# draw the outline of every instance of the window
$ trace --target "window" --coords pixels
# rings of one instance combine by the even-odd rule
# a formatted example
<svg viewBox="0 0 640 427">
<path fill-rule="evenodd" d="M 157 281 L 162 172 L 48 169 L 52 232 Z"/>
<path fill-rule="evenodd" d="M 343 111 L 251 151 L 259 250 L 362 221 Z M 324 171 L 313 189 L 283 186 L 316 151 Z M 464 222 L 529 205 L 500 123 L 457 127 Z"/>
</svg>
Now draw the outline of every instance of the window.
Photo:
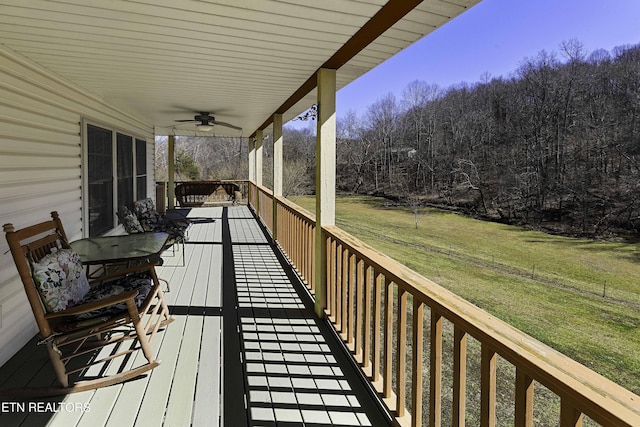
<svg viewBox="0 0 640 427">
<path fill-rule="evenodd" d="M 136 187 L 137 199 L 143 199 L 147 197 L 147 156 L 147 145 L 145 140 L 136 139 Z"/>
<path fill-rule="evenodd" d="M 86 205 L 88 212 L 87 225 L 90 236 L 97 236 L 105 233 L 114 228 L 116 224 L 116 211 L 118 206 L 125 205 L 131 208 L 135 200 L 147 197 L 147 152 L 146 141 L 114 130 L 87 124 L 86 129 L 87 140 L 86 145 Z"/>
<path fill-rule="evenodd" d="M 112 132 L 89 124 L 87 130 L 88 149 L 87 164 L 88 184 L 89 230 L 91 236 L 102 234 L 113 227 L 113 165 Z"/>
<path fill-rule="evenodd" d="M 130 208 L 133 206 L 134 198 L 134 190 L 133 183 L 134 179 L 133 148 L 133 137 L 117 133 L 117 194 L 118 192 L 117 203 L 117 207 L 124 205 Z"/>
</svg>

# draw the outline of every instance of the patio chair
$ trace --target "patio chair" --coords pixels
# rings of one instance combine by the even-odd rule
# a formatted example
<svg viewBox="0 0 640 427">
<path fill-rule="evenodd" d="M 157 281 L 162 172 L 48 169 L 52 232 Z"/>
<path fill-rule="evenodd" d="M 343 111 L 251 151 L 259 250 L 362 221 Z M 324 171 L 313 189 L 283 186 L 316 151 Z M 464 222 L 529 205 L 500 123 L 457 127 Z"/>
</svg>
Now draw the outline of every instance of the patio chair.
<svg viewBox="0 0 640 427">
<path fill-rule="evenodd" d="M 150 344 L 157 332 L 172 321 L 152 263 L 145 264 L 116 271 L 89 282 L 78 256 L 70 248 L 58 212 L 51 212 L 52 219 L 17 231 L 12 224 L 4 224 L 3 229 L 39 330 L 40 344 L 45 345 L 60 386 L 20 389 L 1 392 L 14 396 L 47 396 L 89 390 L 130 380 L 158 366 L 161 362 L 153 357 Z M 99 365 L 101 375 L 89 377 L 87 369 L 94 365 Z M 138 359 L 134 364 L 132 354 L 141 351 L 145 360 Z M 110 376 L 101 374 L 105 372 L 116 372 Z"/>
<path fill-rule="evenodd" d="M 140 224 L 145 231 L 156 231 L 175 232 L 186 237 L 190 221 L 183 214 L 173 210 L 171 215 L 167 214 L 160 214 L 155 208 L 153 200 L 149 198 L 134 201 L 133 212 L 136 216 Z"/>
<path fill-rule="evenodd" d="M 169 234 L 169 238 L 165 249 L 172 248 L 175 255 L 175 245 L 182 245 L 182 265 L 185 266 L 185 255 L 184 246 L 187 239 L 186 230 L 189 223 L 185 222 L 181 223 L 177 223 L 170 219 L 163 219 L 163 217 L 149 214 L 141 215 L 140 217 L 123 205 L 118 208 L 117 215 L 119 220 L 128 234 L 142 233 L 147 232 L 165 232 Z M 143 218 L 142 221 L 138 218 Z"/>
</svg>

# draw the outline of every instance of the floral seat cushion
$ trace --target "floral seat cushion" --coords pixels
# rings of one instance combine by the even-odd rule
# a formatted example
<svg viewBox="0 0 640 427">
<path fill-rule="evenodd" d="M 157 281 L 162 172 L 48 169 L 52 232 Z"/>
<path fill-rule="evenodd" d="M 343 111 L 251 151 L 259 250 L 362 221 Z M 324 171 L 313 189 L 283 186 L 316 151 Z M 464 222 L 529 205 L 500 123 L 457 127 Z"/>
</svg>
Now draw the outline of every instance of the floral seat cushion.
<svg viewBox="0 0 640 427">
<path fill-rule="evenodd" d="M 137 290 L 138 294 L 135 299 L 136 305 L 139 309 L 150 293 L 153 286 L 153 281 L 151 277 L 148 273 L 135 273 L 116 280 L 104 283 L 91 289 L 80 303 L 87 303 L 100 300 L 109 297 L 117 295 L 130 290 Z M 126 304 L 124 302 L 112 306 L 106 307 L 76 316 L 77 320 L 83 320 L 92 319 L 97 317 L 112 316 L 127 310 Z"/>
<path fill-rule="evenodd" d="M 128 234 L 140 233 L 145 232 L 145 230 L 139 221 L 136 215 L 132 212 L 125 206 L 121 206 L 118 211 L 118 216 L 122 224 Z"/>
<path fill-rule="evenodd" d="M 152 198 L 148 198 L 140 200 L 134 202 L 134 212 L 145 231 L 163 231 L 157 229 L 159 224 L 162 224 L 162 216 L 156 211 Z"/>
<path fill-rule="evenodd" d="M 46 255 L 38 261 L 31 264 L 33 277 L 45 307 L 50 312 L 57 312 L 74 306 L 80 303 L 91 290 L 81 262 L 77 254 L 69 249 L 57 249 L 53 248 L 52 253 Z"/>
<path fill-rule="evenodd" d="M 184 241 L 186 235 L 186 230 L 191 222 L 186 219 L 178 220 L 172 219 L 162 215 L 157 211 L 151 198 L 146 198 L 135 202 L 133 211 L 137 217 L 141 226 L 144 231 L 165 232 L 170 235 L 170 242 Z"/>
</svg>

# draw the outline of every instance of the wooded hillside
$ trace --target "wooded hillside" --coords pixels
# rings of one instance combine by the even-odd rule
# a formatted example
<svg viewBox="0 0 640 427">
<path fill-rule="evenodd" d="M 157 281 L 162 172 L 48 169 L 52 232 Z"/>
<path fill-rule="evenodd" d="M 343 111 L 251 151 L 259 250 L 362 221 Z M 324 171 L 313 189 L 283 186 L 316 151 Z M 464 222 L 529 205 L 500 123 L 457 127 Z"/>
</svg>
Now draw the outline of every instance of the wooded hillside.
<svg viewBox="0 0 640 427">
<path fill-rule="evenodd" d="M 356 192 L 383 192 L 412 203 L 419 199 L 427 202 L 458 207 L 468 212 L 572 234 L 603 236 L 613 232 L 638 234 L 640 220 L 640 45 L 621 47 L 610 52 L 599 50 L 587 55 L 578 41 L 562 43 L 559 54 L 543 52 L 522 62 L 517 70 L 507 78 L 486 78 L 475 84 L 462 84 L 445 90 L 418 80 L 409 84 L 398 101 L 391 93 L 372 104 L 362 118 L 350 113 L 341 123 L 338 153 L 340 190 Z"/>
<path fill-rule="evenodd" d="M 338 121 L 337 173 L 338 190 L 346 193 L 381 194 L 403 203 L 441 205 L 504 221 L 525 224 L 562 233 L 601 237 L 613 234 L 636 235 L 640 228 L 640 44 L 586 53 L 579 42 L 572 40 L 561 44 L 558 53 L 541 52 L 535 57 L 525 59 L 509 77 L 486 77 L 476 84 L 462 84 L 446 89 L 420 81 L 409 83 L 398 100 L 392 93 L 382 96 L 361 115 L 351 112 Z M 315 155 L 313 130 L 285 128 L 285 194 L 312 192 Z M 234 141 L 233 147 L 217 148 L 222 167 L 245 171 L 245 147 Z M 265 184 L 270 184 L 270 140 L 265 141 Z M 200 168 L 217 169 L 208 160 Z M 202 178 L 233 178 L 206 174 Z"/>
</svg>

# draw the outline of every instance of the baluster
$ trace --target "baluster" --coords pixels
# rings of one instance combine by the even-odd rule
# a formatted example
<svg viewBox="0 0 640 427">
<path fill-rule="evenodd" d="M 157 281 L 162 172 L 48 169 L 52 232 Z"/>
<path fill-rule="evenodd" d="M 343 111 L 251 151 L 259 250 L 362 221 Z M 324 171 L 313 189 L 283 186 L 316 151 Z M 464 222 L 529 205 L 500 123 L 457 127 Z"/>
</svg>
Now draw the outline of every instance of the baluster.
<svg viewBox="0 0 640 427">
<path fill-rule="evenodd" d="M 375 383 L 380 380 L 380 354 L 381 346 L 380 333 L 381 311 L 382 287 L 383 276 L 378 271 L 374 271 L 374 285 L 375 287 L 373 297 L 373 341 L 372 343 L 373 347 L 372 370 L 372 381 Z"/>
<path fill-rule="evenodd" d="M 491 349 L 484 343 L 482 343 L 481 350 L 481 427 L 495 427 L 496 423 L 496 361 L 497 357 L 496 352 Z"/>
<path fill-rule="evenodd" d="M 398 292 L 398 313 L 397 334 L 398 338 L 397 343 L 397 361 L 396 384 L 397 390 L 396 411 L 398 417 L 403 417 L 405 414 L 405 403 L 406 391 L 405 387 L 406 383 L 406 348 L 407 304 L 407 291 L 399 287 Z"/>
<path fill-rule="evenodd" d="M 389 280 L 385 277 L 386 288 L 385 293 L 384 344 L 384 366 L 383 389 L 383 398 L 390 398 L 392 393 L 392 375 L 393 353 L 393 314 L 394 310 L 393 301 L 393 282 Z"/>
<path fill-rule="evenodd" d="M 442 316 L 432 308 L 431 313 L 430 341 L 430 425 L 434 427 L 440 427 L 441 423 L 442 375 Z"/>
<path fill-rule="evenodd" d="M 314 228 L 311 224 L 307 223 L 307 237 L 306 241 L 310 243 L 307 245 L 306 258 L 307 263 L 306 267 L 306 271 L 310 280 L 312 293 L 314 293 L 316 284 L 315 281 L 315 242 L 316 238 Z"/>
<path fill-rule="evenodd" d="M 413 301 L 413 316 L 412 367 L 412 406 L 413 410 L 412 423 L 412 427 L 418 427 L 422 425 L 422 412 L 423 388 L 422 384 L 423 368 L 423 352 L 424 330 L 424 322 L 423 318 L 424 312 L 424 304 L 419 299 L 414 296 Z M 432 350 L 433 348 L 433 340 L 432 342 Z"/>
<path fill-rule="evenodd" d="M 466 376 L 467 336 L 465 332 L 455 325 L 454 330 L 454 355 L 453 378 L 453 427 L 461 427 L 465 425 L 465 421 L 466 399 L 465 395 L 466 389 Z"/>
<path fill-rule="evenodd" d="M 515 427 L 533 427 L 533 408 L 534 384 L 533 379 L 519 369 L 516 369 L 515 402 Z"/>
<path fill-rule="evenodd" d="M 343 308 L 342 289 L 342 256 L 343 250 L 342 245 L 339 241 L 336 247 L 335 261 L 336 263 L 336 282 L 335 297 L 336 301 L 335 308 L 336 329 L 340 332 L 344 331 L 343 327 L 342 306 Z"/>
<path fill-rule="evenodd" d="M 583 423 L 583 414 L 578 410 L 565 398 L 561 398 L 560 415 L 560 427 L 582 427 Z"/>
<path fill-rule="evenodd" d="M 348 281 L 349 275 L 349 250 L 345 247 L 342 254 L 342 326 L 341 330 L 342 334 L 342 339 L 346 341 L 348 334 L 349 323 L 348 314 L 348 291 L 349 285 Z"/>
<path fill-rule="evenodd" d="M 371 315 L 372 303 L 371 299 L 372 285 L 372 267 L 368 265 L 364 265 L 364 310 L 363 327 L 364 331 L 363 344 L 363 369 L 366 369 L 370 367 L 370 363 L 371 357 L 370 353 L 371 349 L 372 334 L 371 329 Z"/>
<path fill-rule="evenodd" d="M 327 287 L 326 291 L 327 295 L 327 308 L 330 320 L 335 324 L 335 273 L 336 269 L 335 262 L 335 256 L 336 242 L 331 236 L 327 235 L 326 237 L 327 263 Z"/>
<path fill-rule="evenodd" d="M 356 271 L 357 259 L 355 254 L 351 254 L 349 260 L 348 289 L 348 301 L 349 299 L 348 316 L 347 341 L 348 348 L 349 346 L 352 351 L 353 349 L 354 338 L 355 332 L 355 306 L 356 276 L 357 272 Z"/>
<path fill-rule="evenodd" d="M 364 268 L 364 261 L 359 258 L 356 263 L 356 277 L 355 318 L 355 352 L 354 356 L 357 362 L 363 363 L 363 308 L 364 286 L 364 276 L 363 272 Z"/>
</svg>

